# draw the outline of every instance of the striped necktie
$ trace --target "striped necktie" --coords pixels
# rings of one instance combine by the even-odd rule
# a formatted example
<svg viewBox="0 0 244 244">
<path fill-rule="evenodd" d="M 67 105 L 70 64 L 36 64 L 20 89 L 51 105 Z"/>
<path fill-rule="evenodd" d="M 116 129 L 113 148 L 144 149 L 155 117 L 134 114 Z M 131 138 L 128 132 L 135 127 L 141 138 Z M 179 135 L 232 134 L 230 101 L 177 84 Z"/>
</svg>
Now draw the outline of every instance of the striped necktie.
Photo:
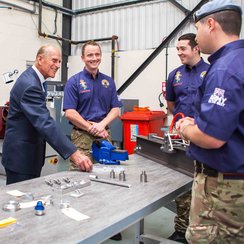
<svg viewBox="0 0 244 244">
<path fill-rule="evenodd" d="M 43 85 L 45 97 L 47 96 L 47 84 L 45 80 L 43 83 Z"/>
</svg>

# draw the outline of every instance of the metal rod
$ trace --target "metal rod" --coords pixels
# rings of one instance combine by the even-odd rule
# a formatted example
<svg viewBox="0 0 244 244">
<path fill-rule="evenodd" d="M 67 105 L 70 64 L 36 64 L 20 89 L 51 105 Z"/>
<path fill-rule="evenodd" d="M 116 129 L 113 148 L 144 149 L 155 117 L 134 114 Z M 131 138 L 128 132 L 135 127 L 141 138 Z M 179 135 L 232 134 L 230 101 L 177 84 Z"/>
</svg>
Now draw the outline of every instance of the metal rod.
<svg viewBox="0 0 244 244">
<path fill-rule="evenodd" d="M 165 138 L 161 137 L 155 135 L 151 135 L 151 137 L 162 140 L 165 140 L 163 139 Z"/>
<path fill-rule="evenodd" d="M 4 1 L 0 1 L 0 4 L 5 4 L 11 7 L 10 9 L 14 8 L 15 9 L 19 10 L 33 14 L 35 14 L 36 10 L 36 5 L 34 2 L 33 10 L 31 10 L 27 8 L 25 8 L 21 6 L 11 3 Z M 9 8 L 8 6 L 7 8 Z"/>
<path fill-rule="evenodd" d="M 112 39 L 111 48 L 111 76 L 114 81 L 115 78 L 115 39 Z"/>
<path fill-rule="evenodd" d="M 114 8 L 122 7 L 131 5 L 140 4 L 146 2 L 150 2 L 155 1 L 157 0 L 136 0 L 134 1 L 128 1 L 120 2 L 113 4 L 108 4 L 90 8 L 79 10 L 74 11 L 74 14 L 77 15 L 93 12 L 98 11 L 106 10 Z"/>
<path fill-rule="evenodd" d="M 166 46 L 165 59 L 166 59 L 165 62 L 165 82 L 167 82 L 168 78 L 168 43 Z"/>
<path fill-rule="evenodd" d="M 118 182 L 116 182 L 104 179 L 96 179 L 90 178 L 91 181 L 93 181 L 107 184 L 119 186 L 129 188 L 132 186 L 129 184 Z"/>
<path fill-rule="evenodd" d="M 42 31 L 42 13 L 43 3 L 45 3 L 41 0 L 39 0 L 39 9 L 38 28 L 38 32 L 39 36 L 44 36 L 42 37 L 49 38 L 59 40 L 65 42 L 69 42 L 67 43 L 77 45 L 79 44 L 86 43 L 86 42 L 91 40 L 74 41 L 69 39 L 57 36 L 47 34 L 43 32 Z M 95 39 L 91 39 L 97 42 L 104 41 L 114 40 L 114 42 L 117 38 L 118 40 L 118 36 L 114 35 L 111 37 L 101 38 Z"/>
<path fill-rule="evenodd" d="M 53 8 L 67 15 L 79 15 L 93 12 L 111 9 L 114 8 L 122 7 L 131 5 L 140 4 L 146 2 L 159 1 L 157 0 L 136 0 L 134 1 L 127 1 L 119 2 L 115 4 L 108 4 L 95 7 L 86 8 L 86 9 L 73 10 L 59 6 L 59 5 L 54 4 L 44 1 L 42 1 L 43 6 Z M 33 0 L 32 1 L 36 2 L 39 0 Z"/>
</svg>

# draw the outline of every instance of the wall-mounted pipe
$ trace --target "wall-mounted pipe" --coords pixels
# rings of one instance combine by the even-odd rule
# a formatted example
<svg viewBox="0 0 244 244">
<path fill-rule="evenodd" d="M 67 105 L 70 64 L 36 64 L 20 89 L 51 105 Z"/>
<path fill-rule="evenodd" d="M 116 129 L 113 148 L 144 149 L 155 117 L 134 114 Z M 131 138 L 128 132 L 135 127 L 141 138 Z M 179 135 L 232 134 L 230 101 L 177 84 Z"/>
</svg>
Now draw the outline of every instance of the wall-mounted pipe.
<svg viewBox="0 0 244 244">
<path fill-rule="evenodd" d="M 33 10 L 25 8 L 21 6 L 11 3 L 4 1 L 0 1 L 0 4 L 4 4 L 10 6 L 9 10 L 10 9 L 14 9 L 12 8 L 19 10 L 29 13 L 34 14 L 36 13 L 36 5 L 34 2 Z"/>
<path fill-rule="evenodd" d="M 43 37 L 48 38 L 54 39 L 56 40 L 65 41 L 71 44 L 77 45 L 80 44 L 85 43 L 90 40 L 88 40 L 74 41 L 70 39 L 59 37 L 61 36 L 56 36 L 47 34 L 44 32 L 42 32 L 42 10 L 43 6 L 42 4 L 42 0 L 39 0 L 39 11 L 38 28 L 38 34 Z M 104 41 L 114 40 L 118 39 L 118 37 L 114 35 L 115 36 L 110 37 L 94 39 L 91 39 L 97 42 Z"/>
<path fill-rule="evenodd" d="M 70 15 L 74 16 L 93 12 L 106 10 L 116 8 L 128 6 L 138 4 L 140 4 L 146 2 L 150 2 L 157 1 L 159 0 L 137 0 L 133 1 L 126 1 L 120 2 L 113 4 L 108 4 L 95 7 L 86 8 L 86 9 L 73 10 L 59 6 L 59 5 L 49 3 L 45 1 L 42 1 L 43 6 L 53 8 L 63 13 L 63 14 Z M 34 2 L 38 2 L 38 0 L 31 0 Z"/>
<path fill-rule="evenodd" d="M 119 95 L 135 80 L 148 65 L 152 62 L 165 47 L 185 25 L 192 17 L 193 13 L 197 10 L 204 4 L 209 1 L 207 0 L 202 0 L 201 2 L 197 4 L 197 5 L 182 21 L 170 34 L 170 35 L 166 37 L 166 39 L 162 41 L 162 42 L 152 53 L 139 67 L 125 82 L 117 91 L 117 92 Z"/>
<path fill-rule="evenodd" d="M 115 50 L 116 52 L 115 47 L 115 42 L 117 38 L 116 37 L 118 36 L 114 36 L 114 38 L 112 38 L 111 47 L 111 76 L 114 81 L 115 77 Z"/>
<path fill-rule="evenodd" d="M 61 79 L 62 81 L 66 81 L 68 77 L 68 66 L 67 68 L 68 59 L 71 53 L 71 43 L 64 41 L 62 41 L 62 54 L 61 73 Z M 62 37 L 67 39 L 71 39 L 72 16 L 64 15 L 62 15 Z M 69 9 L 72 9 L 72 0 L 66 1 L 68 0 L 63 0 L 63 6 Z M 59 11 L 55 9 L 55 14 L 59 13 L 57 12 Z M 55 34 L 57 33 L 52 33 Z"/>
<path fill-rule="evenodd" d="M 72 44 L 76 45 L 85 43 L 91 40 L 89 40 L 73 41 L 73 40 L 57 36 L 47 34 L 43 32 L 42 31 L 42 10 L 43 6 L 42 4 L 42 0 L 39 0 L 39 7 L 38 26 L 38 32 L 39 36 L 46 37 L 44 38 L 49 38 L 57 40 L 62 41 L 64 46 L 64 43 Z M 111 75 L 114 80 L 114 71 L 115 55 L 113 54 L 114 50 L 115 42 L 118 38 L 118 36 L 114 35 L 111 37 L 101 38 L 95 39 L 91 39 L 97 42 L 106 41 L 112 41 L 112 49 L 111 68 Z M 64 63 L 62 66 L 62 80 L 67 80 L 67 67 L 64 66 Z M 63 57 L 65 62 L 66 60 L 67 62 L 67 57 Z M 70 48 L 66 48 L 67 51 Z"/>
</svg>

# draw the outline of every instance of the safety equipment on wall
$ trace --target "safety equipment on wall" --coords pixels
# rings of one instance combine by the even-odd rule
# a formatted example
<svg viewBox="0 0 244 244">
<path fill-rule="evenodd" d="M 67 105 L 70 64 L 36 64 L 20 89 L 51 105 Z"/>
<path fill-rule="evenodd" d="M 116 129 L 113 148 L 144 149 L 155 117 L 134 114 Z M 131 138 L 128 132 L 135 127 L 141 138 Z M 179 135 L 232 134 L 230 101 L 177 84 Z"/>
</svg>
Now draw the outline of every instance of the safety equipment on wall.
<svg viewBox="0 0 244 244">
<path fill-rule="evenodd" d="M 13 82 L 14 80 L 13 76 L 19 73 L 20 72 L 16 69 L 12 72 L 6 72 L 2 74 L 3 76 L 3 77 L 5 84 L 7 84 Z"/>
</svg>

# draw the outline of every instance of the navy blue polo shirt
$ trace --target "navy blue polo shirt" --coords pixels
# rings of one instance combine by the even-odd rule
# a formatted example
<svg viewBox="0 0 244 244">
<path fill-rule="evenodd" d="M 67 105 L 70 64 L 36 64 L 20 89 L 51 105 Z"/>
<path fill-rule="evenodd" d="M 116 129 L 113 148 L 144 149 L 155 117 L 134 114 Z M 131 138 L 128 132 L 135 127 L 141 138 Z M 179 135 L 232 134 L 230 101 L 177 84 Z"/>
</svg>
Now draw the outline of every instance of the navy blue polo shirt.
<svg viewBox="0 0 244 244">
<path fill-rule="evenodd" d="M 74 109 L 86 120 L 95 122 L 99 122 L 106 117 L 112 108 L 118 107 L 122 107 L 122 102 L 119 100 L 116 89 L 115 84 L 112 78 L 100 72 L 98 72 L 95 78 L 85 69 L 84 70 L 76 74 L 70 78 L 67 82 L 65 86 L 64 97 L 63 110 L 70 109 Z"/>
<path fill-rule="evenodd" d="M 181 112 L 186 116 L 194 117 L 194 109 L 195 111 L 194 105 L 196 93 L 198 88 L 201 84 L 210 64 L 205 63 L 202 58 L 196 65 L 191 68 L 186 65 L 182 65 L 177 68 L 170 73 L 166 85 L 166 101 L 176 102 L 175 103 L 173 114 L 175 115 L 176 113 Z"/>
<path fill-rule="evenodd" d="M 244 159 L 243 155 L 244 143 L 244 40 L 239 40 L 227 44 L 209 57 L 210 67 L 204 80 L 202 85 L 199 89 L 196 99 L 196 107 L 195 122 L 201 131 L 215 138 L 222 140 L 226 142 L 220 149 L 203 149 L 191 143 L 188 153 L 189 156 L 221 172 L 225 172 L 244 173 Z"/>
</svg>

